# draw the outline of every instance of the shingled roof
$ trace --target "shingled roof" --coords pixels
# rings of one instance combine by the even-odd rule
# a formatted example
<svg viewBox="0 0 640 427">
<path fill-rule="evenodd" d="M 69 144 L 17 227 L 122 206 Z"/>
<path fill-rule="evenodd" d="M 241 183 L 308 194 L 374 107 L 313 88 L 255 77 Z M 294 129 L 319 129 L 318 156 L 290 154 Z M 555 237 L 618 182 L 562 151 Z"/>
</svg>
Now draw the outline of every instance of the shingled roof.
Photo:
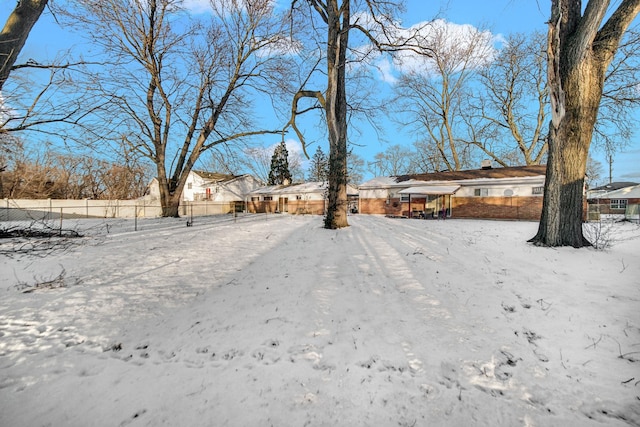
<svg viewBox="0 0 640 427">
<path fill-rule="evenodd" d="M 193 170 L 193 172 L 205 180 L 209 180 L 218 182 L 222 182 L 229 181 L 237 177 L 236 175 L 219 173 L 208 172 L 199 170 Z"/>
<path fill-rule="evenodd" d="M 478 179 L 489 179 L 512 178 L 538 176 L 546 174 L 546 165 L 530 165 L 526 166 L 521 166 L 497 168 L 491 168 L 470 170 L 438 172 L 421 174 L 403 175 L 397 177 L 396 182 L 402 182 L 410 180 L 429 181 L 452 181 Z"/>
</svg>

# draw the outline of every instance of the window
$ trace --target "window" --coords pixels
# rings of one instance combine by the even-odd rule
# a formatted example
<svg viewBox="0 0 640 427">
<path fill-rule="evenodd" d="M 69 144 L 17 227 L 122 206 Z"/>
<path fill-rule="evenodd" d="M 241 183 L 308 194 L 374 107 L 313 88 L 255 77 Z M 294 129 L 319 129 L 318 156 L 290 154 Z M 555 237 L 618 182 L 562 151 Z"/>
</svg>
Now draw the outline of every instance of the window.
<svg viewBox="0 0 640 427">
<path fill-rule="evenodd" d="M 260 197 L 259 199 L 259 196 L 252 196 L 251 199 L 251 201 L 259 201 Z"/>
<path fill-rule="evenodd" d="M 408 194 L 401 194 L 400 197 L 400 201 L 403 202 L 409 202 L 410 200 L 410 195 Z"/>
<path fill-rule="evenodd" d="M 190 181 L 187 185 L 187 189 L 191 190 L 192 188 L 192 184 Z"/>
<path fill-rule="evenodd" d="M 273 199 L 273 197 L 271 196 L 264 196 L 263 199 L 265 201 L 272 201 Z"/>
<path fill-rule="evenodd" d="M 302 196 L 300 195 L 296 195 L 296 200 L 302 200 Z"/>
<path fill-rule="evenodd" d="M 544 193 L 544 187 L 542 186 L 538 187 L 533 187 L 532 190 L 532 194 L 535 195 L 540 195 Z"/>
<path fill-rule="evenodd" d="M 478 188 L 474 189 L 474 196 L 481 197 L 488 197 L 488 188 Z"/>
<path fill-rule="evenodd" d="M 627 199 L 611 199 L 610 202 L 610 208 L 613 209 L 626 209 L 627 205 Z"/>
</svg>

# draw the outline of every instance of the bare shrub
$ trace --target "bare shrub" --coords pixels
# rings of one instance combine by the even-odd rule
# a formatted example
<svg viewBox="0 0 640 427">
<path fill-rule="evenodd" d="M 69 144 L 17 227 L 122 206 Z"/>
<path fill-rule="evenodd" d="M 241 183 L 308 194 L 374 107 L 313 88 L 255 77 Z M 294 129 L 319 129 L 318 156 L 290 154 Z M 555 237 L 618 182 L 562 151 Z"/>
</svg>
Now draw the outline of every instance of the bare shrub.
<svg viewBox="0 0 640 427">
<path fill-rule="evenodd" d="M 599 221 L 595 222 L 591 222 L 583 224 L 583 233 L 585 237 L 592 245 L 596 250 L 605 250 L 611 247 L 613 243 L 612 232 L 613 226 L 613 222 L 607 221 Z"/>
<path fill-rule="evenodd" d="M 25 254 L 43 257 L 55 252 L 67 250 L 73 243 L 73 239 L 83 237 L 78 231 L 69 229 L 55 228 L 50 225 L 47 221 L 34 221 L 27 225 L 0 226 L 0 255 L 11 256 Z"/>
<path fill-rule="evenodd" d="M 22 281 L 15 285 L 15 288 L 23 293 L 31 293 L 38 290 L 66 288 L 69 284 L 69 281 L 66 277 L 66 270 L 62 267 L 61 272 L 57 276 L 48 279 L 40 278 L 41 279 L 36 278 L 34 282 L 30 284 Z M 80 283 L 80 279 L 73 279 L 71 285 L 76 285 Z"/>
</svg>

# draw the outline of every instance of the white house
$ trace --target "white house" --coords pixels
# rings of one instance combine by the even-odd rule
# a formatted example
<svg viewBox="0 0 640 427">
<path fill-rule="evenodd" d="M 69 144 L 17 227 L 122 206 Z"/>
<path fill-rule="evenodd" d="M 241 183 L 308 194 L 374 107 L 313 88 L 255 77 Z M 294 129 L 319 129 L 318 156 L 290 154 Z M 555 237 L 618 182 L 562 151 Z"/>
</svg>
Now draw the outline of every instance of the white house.
<svg viewBox="0 0 640 427">
<path fill-rule="evenodd" d="M 263 186 L 263 183 L 251 175 L 247 174 L 243 175 L 232 175 L 193 170 L 188 175 L 182 194 L 181 201 L 188 202 L 206 202 L 243 204 L 247 194 L 254 190 Z M 158 182 L 155 177 L 149 185 L 145 199 L 152 202 L 160 199 Z"/>
<path fill-rule="evenodd" d="M 251 175 L 247 174 L 238 176 L 194 170 L 190 172 L 184 187 L 182 198 L 183 201 L 208 201 L 229 202 L 233 201 L 242 202 L 247 194 L 256 189 L 262 187 L 263 183 Z"/>
<path fill-rule="evenodd" d="M 286 212 L 296 214 L 316 214 L 320 215 L 324 214 L 326 208 L 327 192 L 327 182 L 307 182 L 307 183 L 288 185 L 275 185 L 263 187 L 255 190 L 249 193 L 247 199 L 247 208 L 249 212 L 257 213 L 272 212 Z M 357 204 L 358 190 L 354 187 L 348 184 L 347 189 L 349 201 L 349 207 L 350 211 L 357 211 Z"/>
</svg>

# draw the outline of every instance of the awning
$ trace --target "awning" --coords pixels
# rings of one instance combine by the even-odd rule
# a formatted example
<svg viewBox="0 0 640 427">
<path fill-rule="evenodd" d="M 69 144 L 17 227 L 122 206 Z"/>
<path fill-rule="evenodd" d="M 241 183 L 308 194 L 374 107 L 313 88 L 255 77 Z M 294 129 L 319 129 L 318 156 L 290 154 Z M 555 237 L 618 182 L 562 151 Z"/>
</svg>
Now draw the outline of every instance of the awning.
<svg viewBox="0 0 640 427">
<path fill-rule="evenodd" d="M 460 185 L 442 186 L 420 186 L 410 187 L 399 191 L 400 194 L 430 195 L 450 195 L 455 193 L 460 187 Z"/>
</svg>

